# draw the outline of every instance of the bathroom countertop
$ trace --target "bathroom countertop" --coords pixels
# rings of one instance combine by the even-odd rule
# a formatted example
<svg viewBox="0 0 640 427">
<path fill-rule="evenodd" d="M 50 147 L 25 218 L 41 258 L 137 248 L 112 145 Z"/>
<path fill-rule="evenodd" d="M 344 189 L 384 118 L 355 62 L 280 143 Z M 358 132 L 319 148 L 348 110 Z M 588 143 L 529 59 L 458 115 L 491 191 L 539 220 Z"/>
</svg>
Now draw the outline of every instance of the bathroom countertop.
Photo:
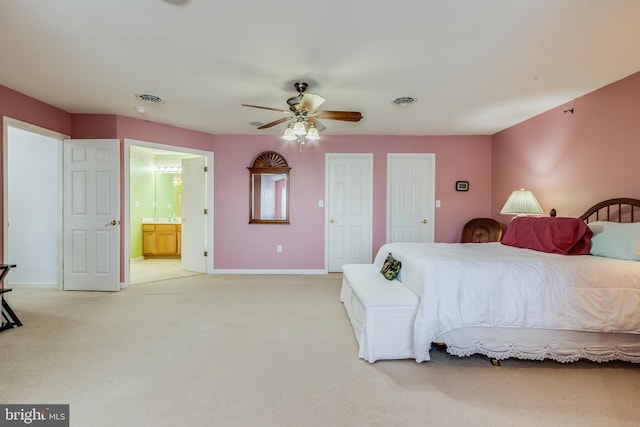
<svg viewBox="0 0 640 427">
<path fill-rule="evenodd" d="M 177 217 L 169 219 L 170 218 L 163 217 L 159 217 L 157 218 L 142 218 L 142 224 L 181 224 L 181 217 Z"/>
</svg>

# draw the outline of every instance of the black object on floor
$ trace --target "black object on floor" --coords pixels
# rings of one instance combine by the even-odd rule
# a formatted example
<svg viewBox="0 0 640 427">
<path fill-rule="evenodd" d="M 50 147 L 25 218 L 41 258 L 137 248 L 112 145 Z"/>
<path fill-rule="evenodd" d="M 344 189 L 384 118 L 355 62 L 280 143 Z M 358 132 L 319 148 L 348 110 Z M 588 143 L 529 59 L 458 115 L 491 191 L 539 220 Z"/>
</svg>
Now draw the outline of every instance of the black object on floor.
<svg viewBox="0 0 640 427">
<path fill-rule="evenodd" d="M 0 264 L 0 290 L 1 308 L 3 320 L 0 326 L 0 332 L 10 328 L 17 328 L 23 325 L 4 297 L 4 294 L 11 291 L 11 289 L 4 289 L 4 280 L 10 269 L 17 266 L 14 264 Z"/>
</svg>

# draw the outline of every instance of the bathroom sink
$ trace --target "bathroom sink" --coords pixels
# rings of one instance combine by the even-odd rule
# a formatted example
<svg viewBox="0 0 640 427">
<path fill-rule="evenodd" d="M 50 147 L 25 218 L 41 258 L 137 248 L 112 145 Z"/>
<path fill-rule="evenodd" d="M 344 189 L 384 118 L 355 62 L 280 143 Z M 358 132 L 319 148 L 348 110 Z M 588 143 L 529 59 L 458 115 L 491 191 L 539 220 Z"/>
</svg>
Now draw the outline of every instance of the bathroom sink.
<svg viewBox="0 0 640 427">
<path fill-rule="evenodd" d="M 142 224 L 181 224 L 181 217 L 168 218 L 166 217 L 159 217 L 157 218 L 142 218 Z"/>
</svg>

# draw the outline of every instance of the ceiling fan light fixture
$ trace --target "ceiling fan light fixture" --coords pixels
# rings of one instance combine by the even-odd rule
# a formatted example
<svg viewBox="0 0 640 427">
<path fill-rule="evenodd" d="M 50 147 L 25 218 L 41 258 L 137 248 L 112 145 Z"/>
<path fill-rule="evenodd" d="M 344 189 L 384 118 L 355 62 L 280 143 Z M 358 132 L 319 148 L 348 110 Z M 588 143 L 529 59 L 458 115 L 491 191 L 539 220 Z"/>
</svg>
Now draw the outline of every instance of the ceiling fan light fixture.
<svg viewBox="0 0 640 427">
<path fill-rule="evenodd" d="M 306 127 L 302 121 L 296 121 L 294 125 L 293 124 L 292 132 L 296 135 L 306 135 L 307 133 Z"/>
<path fill-rule="evenodd" d="M 306 139 L 313 140 L 319 140 L 320 138 L 318 130 L 314 127 L 316 126 L 311 125 L 305 137 Z"/>
<path fill-rule="evenodd" d="M 283 136 L 281 137 L 285 140 L 295 140 L 297 139 L 297 135 L 294 133 L 291 125 L 289 125 L 285 130 Z"/>
<path fill-rule="evenodd" d="M 294 86 L 299 95 L 291 97 L 286 101 L 290 109 L 286 110 L 278 108 L 247 104 L 240 104 L 243 106 L 286 113 L 288 117 L 284 117 L 265 124 L 250 122 L 257 125 L 259 130 L 269 128 L 286 122 L 287 126 L 282 136 L 283 139 L 292 141 L 296 140 L 301 150 L 306 138 L 310 141 L 315 141 L 320 139 L 319 133 L 327 128 L 317 119 L 323 119 L 352 122 L 357 122 L 361 120 L 363 116 L 360 112 L 354 111 L 326 111 L 317 109 L 327 100 L 320 95 L 305 93 L 308 85 L 304 82 L 296 82 Z"/>
</svg>

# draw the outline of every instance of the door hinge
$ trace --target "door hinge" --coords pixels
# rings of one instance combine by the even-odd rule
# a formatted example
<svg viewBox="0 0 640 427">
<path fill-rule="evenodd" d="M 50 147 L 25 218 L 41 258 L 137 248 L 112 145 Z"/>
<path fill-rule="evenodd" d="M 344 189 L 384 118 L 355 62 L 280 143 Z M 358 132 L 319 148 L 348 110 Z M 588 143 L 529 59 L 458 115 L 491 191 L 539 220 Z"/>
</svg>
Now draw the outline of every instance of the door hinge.
<svg viewBox="0 0 640 427">
<path fill-rule="evenodd" d="M 207 257 L 208 256 L 208 252 L 206 251 L 204 251 L 204 257 Z"/>
<path fill-rule="evenodd" d="M 204 210 L 204 214 L 207 215 L 208 213 L 208 209 L 205 208 Z"/>
<path fill-rule="evenodd" d="M 204 172 L 208 172 L 208 167 L 206 166 L 204 166 Z"/>
</svg>

